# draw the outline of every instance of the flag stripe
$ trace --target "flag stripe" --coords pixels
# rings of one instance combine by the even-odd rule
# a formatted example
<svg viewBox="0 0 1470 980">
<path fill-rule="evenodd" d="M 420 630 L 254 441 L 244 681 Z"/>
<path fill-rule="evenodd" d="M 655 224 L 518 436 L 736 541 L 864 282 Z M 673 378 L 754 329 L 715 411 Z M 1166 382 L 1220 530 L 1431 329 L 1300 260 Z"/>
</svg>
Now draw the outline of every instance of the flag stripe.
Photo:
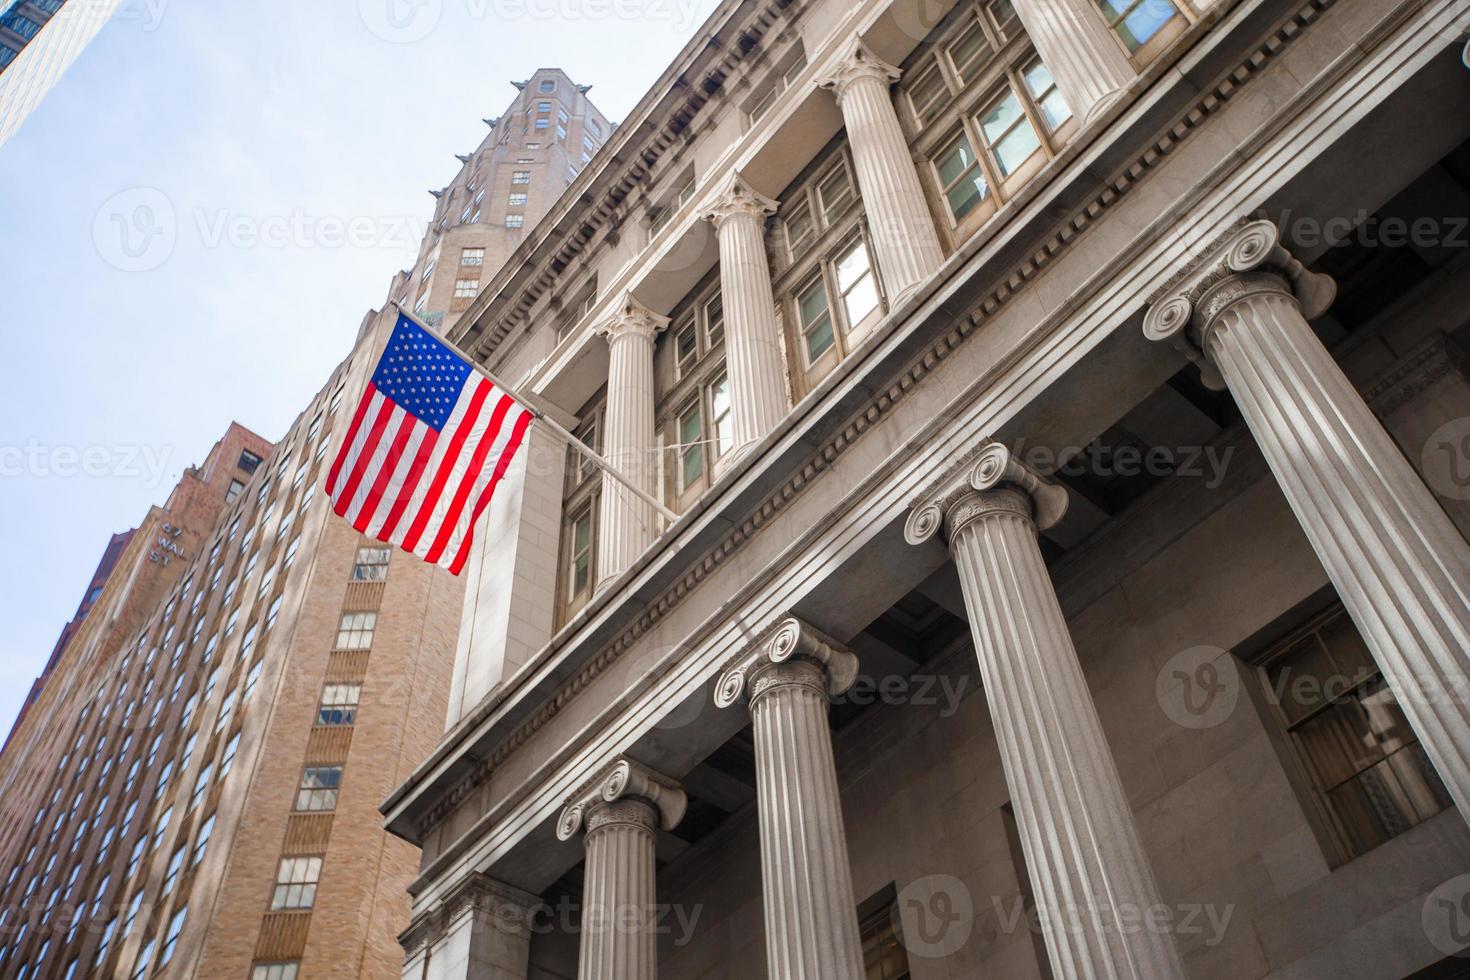
<svg viewBox="0 0 1470 980">
<path fill-rule="evenodd" d="M 477 446 L 439 525 L 439 531 L 424 558 L 433 563 L 438 561 L 475 486 L 485 474 L 484 466 L 486 457 L 500 434 L 505 416 L 513 403 L 509 398 L 501 396 L 497 402 L 485 432 L 480 438 Z"/>
<path fill-rule="evenodd" d="M 358 406 L 338 454 L 334 460 L 327 478 L 326 489 L 329 495 L 334 495 L 337 479 L 345 460 L 349 454 L 348 450 L 353 444 L 363 420 L 376 393 L 376 387 L 370 381 L 363 397 Z"/>
<path fill-rule="evenodd" d="M 364 430 L 362 437 L 362 445 L 355 448 L 355 456 L 352 462 L 351 474 L 341 492 L 337 513 L 343 516 L 349 508 L 368 469 L 373 453 L 368 451 L 369 446 L 376 450 L 380 442 L 382 434 L 396 406 L 389 400 L 379 395 L 375 396 L 380 402 L 370 430 Z"/>
<path fill-rule="evenodd" d="M 405 484 L 412 475 L 420 471 L 422 467 L 422 459 L 427 457 L 428 450 L 423 446 L 433 433 L 429 427 L 408 416 L 405 422 L 408 434 L 389 479 L 374 507 L 373 513 L 365 517 L 362 523 L 364 534 L 387 541 L 388 535 L 383 531 L 388 517 L 398 503 L 405 490 Z"/>
<path fill-rule="evenodd" d="M 371 522 L 383 497 L 385 489 L 397 471 L 406 446 L 415 429 L 420 427 L 416 419 L 400 407 L 395 407 L 394 415 L 390 422 L 390 428 L 397 428 L 390 441 L 384 441 L 382 453 L 374 456 L 373 467 L 377 475 L 370 485 L 366 480 L 355 504 L 355 511 L 349 519 L 355 525 L 366 525 Z"/>
<path fill-rule="evenodd" d="M 452 437 L 440 459 L 438 468 L 428 490 L 426 498 L 402 543 L 402 547 L 424 557 L 417 547 L 431 519 L 443 504 L 443 489 L 455 468 L 465 462 L 462 452 L 463 446 L 479 420 L 485 402 L 492 386 L 487 382 L 482 381 L 475 388 L 469 404 Z"/>
<path fill-rule="evenodd" d="M 457 576 L 466 562 L 472 547 L 474 524 L 491 501 L 494 492 L 519 448 L 533 418 L 530 412 L 522 410 L 516 421 L 512 437 L 503 450 L 493 476 L 482 492 L 467 522 L 463 524 L 459 542 L 454 547 L 454 557 L 448 569 Z"/>
<path fill-rule="evenodd" d="M 438 440 L 438 432 L 425 426 L 425 433 L 399 496 L 393 505 L 377 535 L 382 540 L 401 545 L 404 534 L 395 532 L 403 515 L 416 495 L 420 481 L 436 448 Z"/>
</svg>

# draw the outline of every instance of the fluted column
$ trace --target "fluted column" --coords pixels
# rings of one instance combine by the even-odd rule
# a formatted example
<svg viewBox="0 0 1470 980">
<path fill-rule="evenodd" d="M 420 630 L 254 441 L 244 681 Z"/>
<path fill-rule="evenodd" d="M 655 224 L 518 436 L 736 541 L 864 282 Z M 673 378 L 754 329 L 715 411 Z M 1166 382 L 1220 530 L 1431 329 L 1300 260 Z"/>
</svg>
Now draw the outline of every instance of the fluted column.
<svg viewBox="0 0 1470 980">
<path fill-rule="evenodd" d="M 724 196 L 704 214 L 715 225 L 719 244 L 721 291 L 725 320 L 726 362 L 731 391 L 734 440 L 737 451 L 764 437 L 789 411 L 785 370 L 763 231 L 764 217 L 777 209 L 777 203 L 757 193 L 737 175 Z"/>
<path fill-rule="evenodd" d="M 1113 102 L 1137 75 L 1116 37 L 1104 21 L 1096 0 L 1015 0 L 1013 6 L 1038 54 L 1053 76 L 1076 117 L 1083 123 Z"/>
<path fill-rule="evenodd" d="M 859 42 L 835 72 L 817 83 L 834 93 L 841 110 L 875 250 L 879 273 L 893 304 L 932 275 L 943 262 L 943 254 L 915 167 L 891 100 L 889 88 L 901 72 L 875 56 Z"/>
<path fill-rule="evenodd" d="M 749 692 L 754 734 L 768 973 L 775 980 L 864 980 L 857 915 L 828 720 L 829 696 L 846 690 L 856 677 L 857 659 L 833 641 L 795 619 L 788 619 L 769 637 L 724 672 L 717 683 L 716 704 L 726 708 Z"/>
<path fill-rule="evenodd" d="M 609 373 L 602 448 L 608 461 L 649 493 L 657 495 L 654 364 L 654 338 L 668 325 L 668 318 L 651 313 L 628 294 L 611 320 L 599 328 L 609 345 Z M 659 533 L 659 515 L 618 481 L 604 473 L 600 498 L 597 552 L 597 584 L 600 589 L 632 565 Z"/>
<path fill-rule="evenodd" d="M 1323 566 L 1463 817 L 1470 816 L 1470 548 L 1306 320 L 1329 307 L 1336 291 L 1329 278 L 1306 271 L 1279 243 L 1279 231 L 1268 221 L 1246 223 L 1210 253 L 1187 282 L 1151 305 L 1143 326 L 1148 337 L 1173 343 L 1200 362 L 1208 382 L 1228 387 Z"/>
<path fill-rule="evenodd" d="M 1053 971 L 1060 977 L 1174 980 L 1185 975 L 1170 934 L 1138 925 L 1161 898 L 1038 544 L 1037 532 L 1058 520 L 1066 507 L 1066 491 L 1043 482 L 1016 462 L 1002 445 L 992 444 L 937 488 L 909 517 L 905 537 L 915 545 L 943 532 L 956 561 L 985 690 Z"/>
<path fill-rule="evenodd" d="M 681 820 L 688 801 L 678 785 L 629 760 L 620 760 L 570 801 L 558 822 L 557 835 L 565 841 L 584 830 L 585 864 L 578 980 L 653 980 L 657 974 L 657 922 L 655 846 L 657 828 L 672 829 Z"/>
</svg>

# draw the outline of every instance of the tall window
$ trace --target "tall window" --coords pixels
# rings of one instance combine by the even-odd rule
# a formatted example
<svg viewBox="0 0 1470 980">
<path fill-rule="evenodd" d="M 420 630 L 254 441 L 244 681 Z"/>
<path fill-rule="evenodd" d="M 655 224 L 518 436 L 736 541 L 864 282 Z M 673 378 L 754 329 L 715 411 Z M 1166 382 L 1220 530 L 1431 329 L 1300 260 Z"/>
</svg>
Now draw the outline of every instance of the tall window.
<svg viewBox="0 0 1470 980">
<path fill-rule="evenodd" d="M 511 183 L 521 185 L 529 184 L 530 180 L 530 171 L 520 170 L 513 171 Z"/>
<path fill-rule="evenodd" d="M 361 683 L 327 684 L 324 688 L 318 712 L 317 725 L 328 726 L 354 725 L 361 691 Z"/>
<path fill-rule="evenodd" d="M 367 546 L 358 549 L 352 576 L 353 581 L 385 581 L 392 550 L 387 547 Z"/>
<path fill-rule="evenodd" d="M 158 963 L 160 967 L 169 962 L 172 956 L 187 916 L 187 908 L 180 908 L 171 918 L 164 935 L 163 942 L 158 955 Z"/>
<path fill-rule="evenodd" d="M 304 769 L 296 800 L 295 809 L 302 812 L 335 810 L 343 769 L 339 764 L 335 766 L 309 766 Z"/>
<path fill-rule="evenodd" d="M 476 296 L 479 286 L 479 279 L 457 279 L 455 283 L 454 298 L 459 299 L 472 299 Z"/>
<path fill-rule="evenodd" d="M 463 248 L 461 255 L 461 266 L 483 266 L 485 257 L 485 248 Z"/>
<path fill-rule="evenodd" d="M 1309 778 L 1343 861 L 1368 852 L 1453 804 L 1352 621 L 1340 605 L 1288 636 L 1262 664 L 1268 696 Z"/>
<path fill-rule="evenodd" d="M 710 484 L 717 462 L 733 448 L 733 420 L 731 414 L 729 382 L 724 363 L 724 308 L 718 282 L 712 280 L 697 287 L 672 311 L 673 328 L 660 339 L 655 362 L 660 429 L 666 451 L 664 493 L 675 507 L 686 506 Z"/>
<path fill-rule="evenodd" d="M 216 815 L 212 814 L 200 825 L 196 838 L 189 864 L 191 868 L 197 866 L 202 860 L 206 852 L 216 819 Z"/>
<path fill-rule="evenodd" d="M 344 650 L 365 649 L 371 648 L 376 621 L 376 612 L 348 612 L 342 614 L 334 649 Z"/>
<path fill-rule="evenodd" d="M 308 909 L 313 907 L 322 864 L 321 856 L 308 857 L 290 857 L 281 859 L 271 902 L 271 910 L 298 909 Z M 294 977 L 294 969 L 289 976 Z"/>
<path fill-rule="evenodd" d="M 567 593 L 568 603 L 584 602 L 590 595 L 593 582 L 593 534 L 594 518 L 592 505 L 588 504 L 568 519 L 565 535 L 567 542 Z"/>
</svg>

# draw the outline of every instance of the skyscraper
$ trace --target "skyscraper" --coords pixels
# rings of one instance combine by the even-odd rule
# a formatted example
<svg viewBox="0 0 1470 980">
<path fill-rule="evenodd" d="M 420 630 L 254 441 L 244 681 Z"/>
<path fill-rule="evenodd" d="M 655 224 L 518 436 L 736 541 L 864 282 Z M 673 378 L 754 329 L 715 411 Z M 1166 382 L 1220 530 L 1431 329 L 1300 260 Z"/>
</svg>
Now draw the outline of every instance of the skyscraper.
<svg viewBox="0 0 1470 980">
<path fill-rule="evenodd" d="M 363 319 L 351 352 L 274 445 L 236 426 L 132 537 L 48 672 L 0 760 L 0 978 L 185 976 L 287 980 L 296 977 L 397 977 L 402 960 L 396 936 L 408 923 L 407 885 L 417 870 L 417 850 L 383 832 L 378 805 L 434 746 L 446 717 L 464 587 L 461 579 L 362 537 L 331 513 L 320 484 L 395 316 L 388 307 Z M 416 266 L 395 276 L 391 299 L 412 282 L 427 312 L 451 318 L 470 301 L 460 293 L 513 251 L 597 144 L 581 135 L 609 125 L 565 74 L 548 68 L 519 85 L 515 102 L 442 192 Z"/>
<path fill-rule="evenodd" d="M 4 145 L 82 51 L 108 21 L 119 6 L 120 0 L 3 0 L 0 4 L 0 146 Z"/>
</svg>

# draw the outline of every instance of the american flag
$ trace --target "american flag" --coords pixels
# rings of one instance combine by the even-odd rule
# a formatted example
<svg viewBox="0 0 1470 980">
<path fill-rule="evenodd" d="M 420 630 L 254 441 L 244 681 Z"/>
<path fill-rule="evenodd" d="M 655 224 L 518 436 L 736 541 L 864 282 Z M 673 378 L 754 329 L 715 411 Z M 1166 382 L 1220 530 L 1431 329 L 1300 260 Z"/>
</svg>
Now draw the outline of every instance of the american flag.
<svg viewBox="0 0 1470 980">
<path fill-rule="evenodd" d="M 474 369 L 468 362 L 402 312 L 358 406 L 343 443 L 329 469 L 325 486 L 336 512 L 363 534 L 400 547 L 457 575 L 468 557 L 474 525 L 518 452 L 534 415 Z"/>
</svg>

